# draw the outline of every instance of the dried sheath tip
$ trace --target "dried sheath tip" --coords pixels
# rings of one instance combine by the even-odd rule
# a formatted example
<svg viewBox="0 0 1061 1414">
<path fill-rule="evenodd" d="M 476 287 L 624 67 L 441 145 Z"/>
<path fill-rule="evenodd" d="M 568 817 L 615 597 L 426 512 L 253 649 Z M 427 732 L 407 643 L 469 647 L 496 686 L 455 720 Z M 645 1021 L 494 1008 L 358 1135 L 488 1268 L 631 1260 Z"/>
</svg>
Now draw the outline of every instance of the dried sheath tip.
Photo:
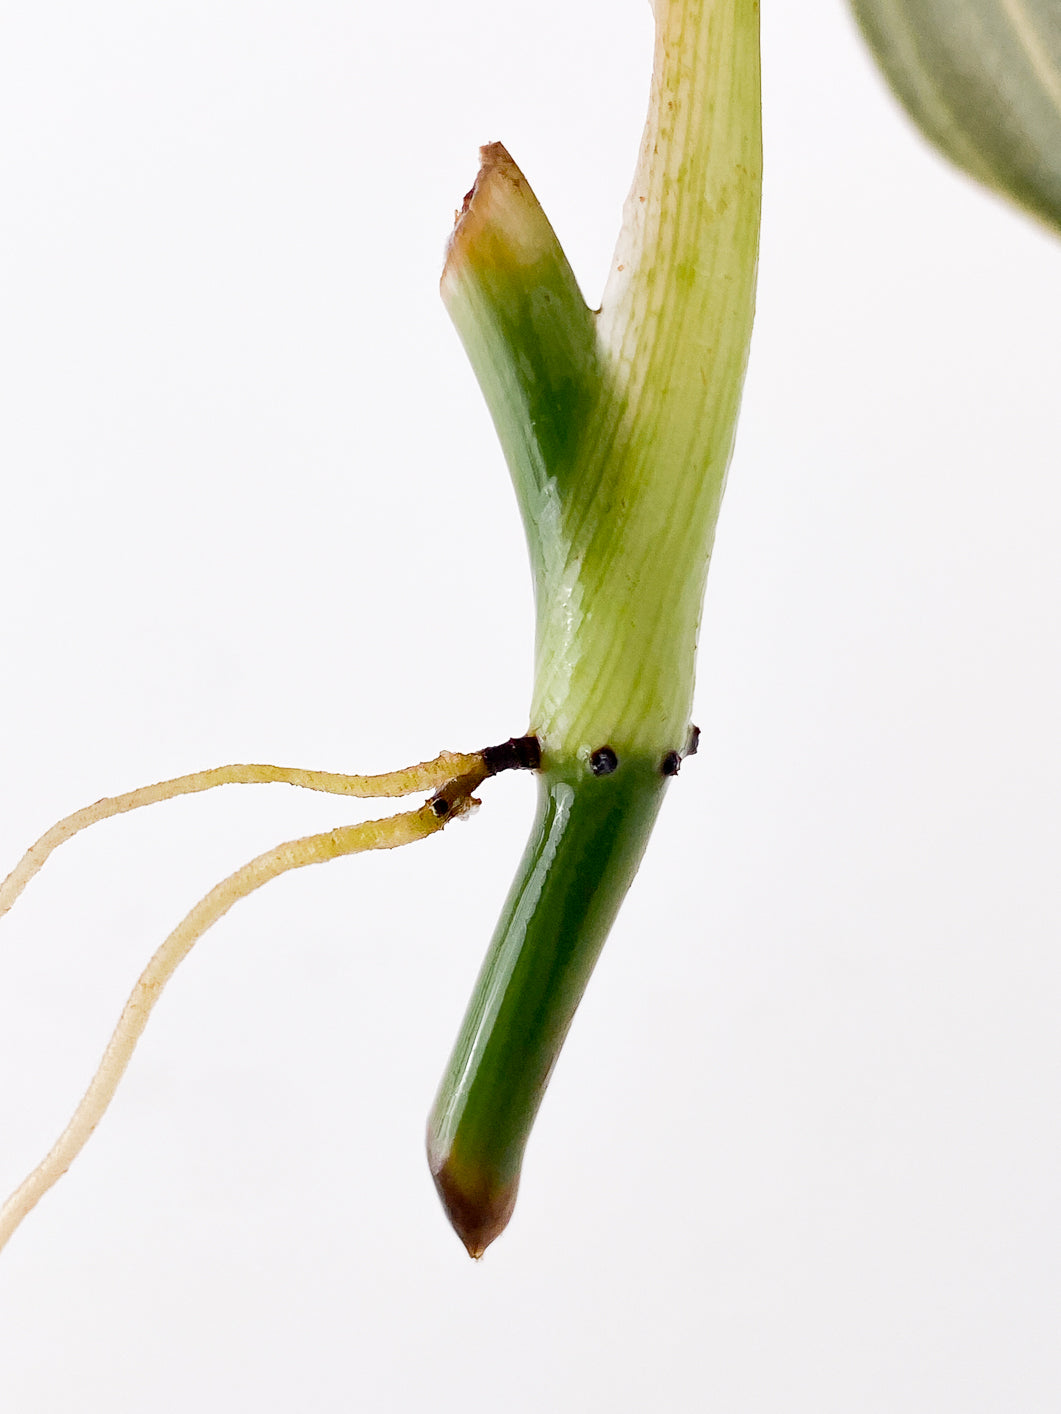
<svg viewBox="0 0 1061 1414">
<path fill-rule="evenodd" d="M 554 254 L 556 238 L 527 180 L 501 143 L 494 143 L 480 148 L 480 167 L 472 188 L 465 196 L 449 241 L 441 282 L 444 295 L 449 282 L 461 274 L 463 267 L 505 269 L 527 267 Z"/>
</svg>

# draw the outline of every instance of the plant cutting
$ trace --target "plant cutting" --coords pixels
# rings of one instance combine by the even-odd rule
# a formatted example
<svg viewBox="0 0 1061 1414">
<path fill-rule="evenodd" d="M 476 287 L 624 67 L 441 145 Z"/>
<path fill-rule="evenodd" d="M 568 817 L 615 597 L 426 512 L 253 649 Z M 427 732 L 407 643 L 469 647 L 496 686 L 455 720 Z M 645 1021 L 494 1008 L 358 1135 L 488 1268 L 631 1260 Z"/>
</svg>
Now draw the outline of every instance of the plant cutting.
<svg viewBox="0 0 1061 1414">
<path fill-rule="evenodd" d="M 2 1242 L 75 1157 L 109 1102 L 163 985 L 200 935 L 236 901 L 281 872 L 369 848 L 389 848 L 425 837 L 468 810 L 484 778 L 512 766 L 537 770 L 540 784 L 536 822 L 431 1116 L 428 1143 L 430 1166 L 444 1204 L 469 1253 L 477 1257 L 507 1224 L 515 1199 L 523 1150 L 548 1078 L 605 937 L 640 861 L 668 784 L 697 741 L 690 719 L 697 633 L 713 535 L 733 443 L 753 316 L 761 184 L 758 13 L 756 0 L 660 0 L 649 118 L 602 307 L 591 312 L 528 181 L 500 143 L 483 149 L 480 172 L 457 220 L 442 279 L 442 295 L 482 385 L 512 473 L 529 545 L 537 609 L 535 682 L 528 732 L 499 748 L 435 761 L 381 778 L 354 778 L 265 766 L 226 766 L 107 800 L 60 823 L 34 846 L 2 887 L 0 908 L 7 909 L 54 848 L 86 825 L 149 803 L 225 784 L 280 781 L 357 797 L 434 790 L 420 811 L 289 843 L 260 857 L 215 888 L 168 938 L 138 982 L 82 1105 L 49 1155 L 6 1203 L 0 1222 Z"/>
<path fill-rule="evenodd" d="M 588 972 L 642 851 L 668 781 L 689 749 L 693 654 L 704 578 L 732 437 L 751 321 L 758 203 L 756 7 L 670 5 L 660 5 L 654 113 L 602 311 L 590 313 L 528 184 L 502 148 L 492 146 L 458 224 L 443 281 L 444 296 L 482 382 L 513 471 L 531 549 L 538 604 L 537 674 L 528 733 L 509 749 L 511 763 L 540 771 L 539 819 L 431 1119 L 430 1155 L 440 1192 L 470 1250 L 477 1254 L 508 1220 L 528 1129 Z M 467 809 L 489 766 L 485 752 L 404 772 L 409 788 L 437 791 L 427 806 L 394 823 L 282 850 L 198 911 L 175 951 L 246 890 L 276 872 L 366 846 L 384 847 L 422 837 Z M 207 784 L 324 775 L 255 768 L 221 769 Z M 341 794 L 361 795 L 361 777 L 333 781 Z M 169 782 L 152 799 L 180 792 Z"/>
</svg>

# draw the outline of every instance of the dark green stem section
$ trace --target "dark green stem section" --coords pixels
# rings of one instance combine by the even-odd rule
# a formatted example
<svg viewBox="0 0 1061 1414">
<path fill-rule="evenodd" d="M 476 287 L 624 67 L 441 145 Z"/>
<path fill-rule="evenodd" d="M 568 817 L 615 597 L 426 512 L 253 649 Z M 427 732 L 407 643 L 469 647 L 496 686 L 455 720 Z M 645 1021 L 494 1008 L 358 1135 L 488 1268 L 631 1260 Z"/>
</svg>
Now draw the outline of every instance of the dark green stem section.
<svg viewBox="0 0 1061 1414">
<path fill-rule="evenodd" d="M 479 1256 L 505 1226 L 514 1205 L 524 1149 L 557 1056 L 613 920 L 638 867 L 667 784 L 658 759 L 624 758 L 612 774 L 595 776 L 586 760 L 551 764 L 541 777 L 535 826 L 490 947 L 427 1127 L 430 1168 L 451 1220 L 472 1256 Z"/>
</svg>

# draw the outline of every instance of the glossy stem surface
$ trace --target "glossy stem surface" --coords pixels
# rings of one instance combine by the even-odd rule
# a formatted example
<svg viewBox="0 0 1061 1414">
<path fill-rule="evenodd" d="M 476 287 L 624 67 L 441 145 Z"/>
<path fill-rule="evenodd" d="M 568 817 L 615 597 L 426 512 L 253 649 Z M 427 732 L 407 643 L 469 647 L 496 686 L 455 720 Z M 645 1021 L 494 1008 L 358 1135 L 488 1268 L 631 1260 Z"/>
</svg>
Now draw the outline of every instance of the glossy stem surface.
<svg viewBox="0 0 1061 1414">
<path fill-rule="evenodd" d="M 627 758 L 611 774 L 595 776 L 587 761 L 554 765 L 541 775 L 535 826 L 490 947 L 427 1127 L 429 1160 L 439 1193 L 456 1230 L 473 1256 L 479 1256 L 506 1225 L 515 1201 L 524 1149 L 550 1075 L 601 948 L 640 861 L 667 784 L 657 759 Z"/>
</svg>

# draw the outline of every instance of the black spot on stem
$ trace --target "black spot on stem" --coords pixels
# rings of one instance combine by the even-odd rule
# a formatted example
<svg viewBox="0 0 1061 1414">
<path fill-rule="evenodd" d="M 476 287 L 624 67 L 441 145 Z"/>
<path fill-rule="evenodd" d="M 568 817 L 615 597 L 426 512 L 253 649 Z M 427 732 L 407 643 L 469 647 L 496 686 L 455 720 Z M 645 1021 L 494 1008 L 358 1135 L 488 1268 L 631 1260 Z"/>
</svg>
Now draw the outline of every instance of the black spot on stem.
<svg viewBox="0 0 1061 1414">
<path fill-rule="evenodd" d="M 590 768 L 593 774 L 599 777 L 613 774 L 618 767 L 618 759 L 614 750 L 609 746 L 605 745 L 593 752 L 589 759 Z"/>
</svg>

